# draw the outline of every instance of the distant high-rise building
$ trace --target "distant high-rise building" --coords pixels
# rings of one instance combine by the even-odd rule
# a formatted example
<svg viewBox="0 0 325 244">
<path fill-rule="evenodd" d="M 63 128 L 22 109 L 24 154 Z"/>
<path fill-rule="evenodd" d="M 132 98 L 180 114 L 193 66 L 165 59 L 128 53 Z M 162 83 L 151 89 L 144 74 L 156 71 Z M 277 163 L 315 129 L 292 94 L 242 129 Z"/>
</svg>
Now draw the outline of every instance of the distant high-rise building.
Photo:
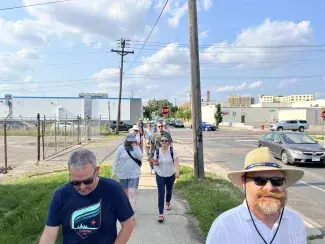
<svg viewBox="0 0 325 244">
<path fill-rule="evenodd" d="M 228 98 L 228 102 L 231 107 L 248 107 L 253 104 L 254 104 L 254 97 L 249 96 L 245 97 L 243 95 L 243 97 L 239 95 L 230 95 L 229 93 Z"/>
<path fill-rule="evenodd" d="M 304 94 L 300 95 L 296 95 L 282 96 L 284 95 L 271 96 L 259 95 L 259 103 L 268 102 L 272 103 L 285 102 L 291 103 L 307 101 L 311 101 L 315 100 L 315 96 L 312 94 Z"/>
</svg>

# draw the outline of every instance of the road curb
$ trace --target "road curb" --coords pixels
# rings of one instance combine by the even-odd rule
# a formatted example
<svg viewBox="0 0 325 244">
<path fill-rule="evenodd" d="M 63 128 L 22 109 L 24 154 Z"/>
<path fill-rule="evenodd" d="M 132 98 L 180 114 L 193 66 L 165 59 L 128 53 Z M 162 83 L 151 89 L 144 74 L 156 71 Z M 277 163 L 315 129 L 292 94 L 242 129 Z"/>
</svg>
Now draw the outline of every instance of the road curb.
<svg viewBox="0 0 325 244">
<path fill-rule="evenodd" d="M 287 204 L 286 206 L 298 213 L 302 218 L 305 224 L 306 228 L 307 232 L 307 237 L 310 236 L 319 236 L 322 238 L 325 236 L 325 232 L 324 227 L 321 226 L 317 223 L 300 212 L 298 211 L 290 205 Z M 208 162 L 208 164 L 205 163 L 204 167 L 210 172 L 216 174 L 229 181 L 229 180 L 226 176 L 229 171 L 229 170 L 218 164 L 214 164 L 213 166 L 215 169 L 212 169 L 212 168 L 208 165 L 213 163 L 213 160 L 209 159 L 208 157 L 204 157 L 205 162 Z M 182 144 L 182 142 L 178 140 L 178 144 L 193 155 L 193 152 L 191 147 L 187 145 Z M 317 240 L 322 240 L 324 239 L 314 239 Z M 218 169 L 216 173 L 216 169 Z"/>
</svg>

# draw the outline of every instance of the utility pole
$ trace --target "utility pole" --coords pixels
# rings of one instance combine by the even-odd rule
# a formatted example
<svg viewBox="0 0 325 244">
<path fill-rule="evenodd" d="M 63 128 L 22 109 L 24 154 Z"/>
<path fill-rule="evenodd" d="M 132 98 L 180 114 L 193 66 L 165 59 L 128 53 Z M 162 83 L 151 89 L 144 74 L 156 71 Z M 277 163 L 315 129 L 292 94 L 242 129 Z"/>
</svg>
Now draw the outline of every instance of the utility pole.
<svg viewBox="0 0 325 244">
<path fill-rule="evenodd" d="M 201 112 L 201 97 L 200 74 L 199 52 L 198 45 L 198 38 L 197 15 L 197 7 L 196 0 L 188 0 L 189 27 L 190 41 L 190 47 L 191 69 L 191 96 L 192 118 L 193 147 L 194 157 L 194 171 L 196 179 L 202 179 L 204 176 L 203 145 L 202 123 Z"/>
<path fill-rule="evenodd" d="M 116 50 L 112 49 L 111 52 L 115 52 L 119 54 L 121 56 L 120 75 L 120 85 L 119 94 L 118 105 L 118 109 L 116 125 L 116 134 L 119 134 L 119 128 L 121 109 L 121 103 L 122 89 L 123 71 L 124 56 L 131 53 L 134 54 L 134 51 L 125 51 L 126 44 L 126 40 L 122 38 L 118 41 L 120 41 L 120 44 L 121 50 Z"/>
</svg>

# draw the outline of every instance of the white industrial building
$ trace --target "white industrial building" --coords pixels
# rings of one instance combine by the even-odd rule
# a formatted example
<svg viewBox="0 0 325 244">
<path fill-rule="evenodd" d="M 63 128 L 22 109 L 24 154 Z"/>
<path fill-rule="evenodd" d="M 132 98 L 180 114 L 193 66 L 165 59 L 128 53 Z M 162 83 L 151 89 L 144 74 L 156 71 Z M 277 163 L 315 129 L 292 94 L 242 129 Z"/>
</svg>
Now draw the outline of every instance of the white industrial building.
<svg viewBox="0 0 325 244">
<path fill-rule="evenodd" d="M 70 97 L 46 97 L 24 96 L 15 96 L 3 98 L 0 98 L 0 119 L 6 118 L 9 114 L 9 118 L 16 119 L 29 119 L 36 118 L 38 112 L 42 118 L 45 115 L 48 119 L 64 120 L 65 118 L 74 119 L 79 116 L 83 118 L 87 116 L 94 119 L 99 119 L 100 117 L 104 120 L 116 120 L 117 118 L 118 99 L 105 97 L 91 96 Z M 139 98 L 122 98 L 121 103 L 121 120 L 131 123 L 135 123 L 142 118 L 143 111 L 142 104 L 142 100 Z"/>
</svg>

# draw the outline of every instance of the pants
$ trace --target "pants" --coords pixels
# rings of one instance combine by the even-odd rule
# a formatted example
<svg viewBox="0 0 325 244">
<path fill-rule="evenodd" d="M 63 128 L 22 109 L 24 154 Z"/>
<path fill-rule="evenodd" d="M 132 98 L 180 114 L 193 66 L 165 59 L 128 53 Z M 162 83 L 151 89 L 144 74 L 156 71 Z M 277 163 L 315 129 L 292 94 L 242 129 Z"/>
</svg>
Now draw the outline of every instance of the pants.
<svg viewBox="0 0 325 244">
<path fill-rule="evenodd" d="M 170 203 L 172 196 L 173 187 L 175 180 L 175 174 L 169 177 L 163 177 L 159 176 L 156 172 L 156 179 L 158 190 L 158 204 L 159 214 L 163 214 L 164 213 L 165 195 L 165 187 L 166 189 L 166 203 Z"/>
</svg>

